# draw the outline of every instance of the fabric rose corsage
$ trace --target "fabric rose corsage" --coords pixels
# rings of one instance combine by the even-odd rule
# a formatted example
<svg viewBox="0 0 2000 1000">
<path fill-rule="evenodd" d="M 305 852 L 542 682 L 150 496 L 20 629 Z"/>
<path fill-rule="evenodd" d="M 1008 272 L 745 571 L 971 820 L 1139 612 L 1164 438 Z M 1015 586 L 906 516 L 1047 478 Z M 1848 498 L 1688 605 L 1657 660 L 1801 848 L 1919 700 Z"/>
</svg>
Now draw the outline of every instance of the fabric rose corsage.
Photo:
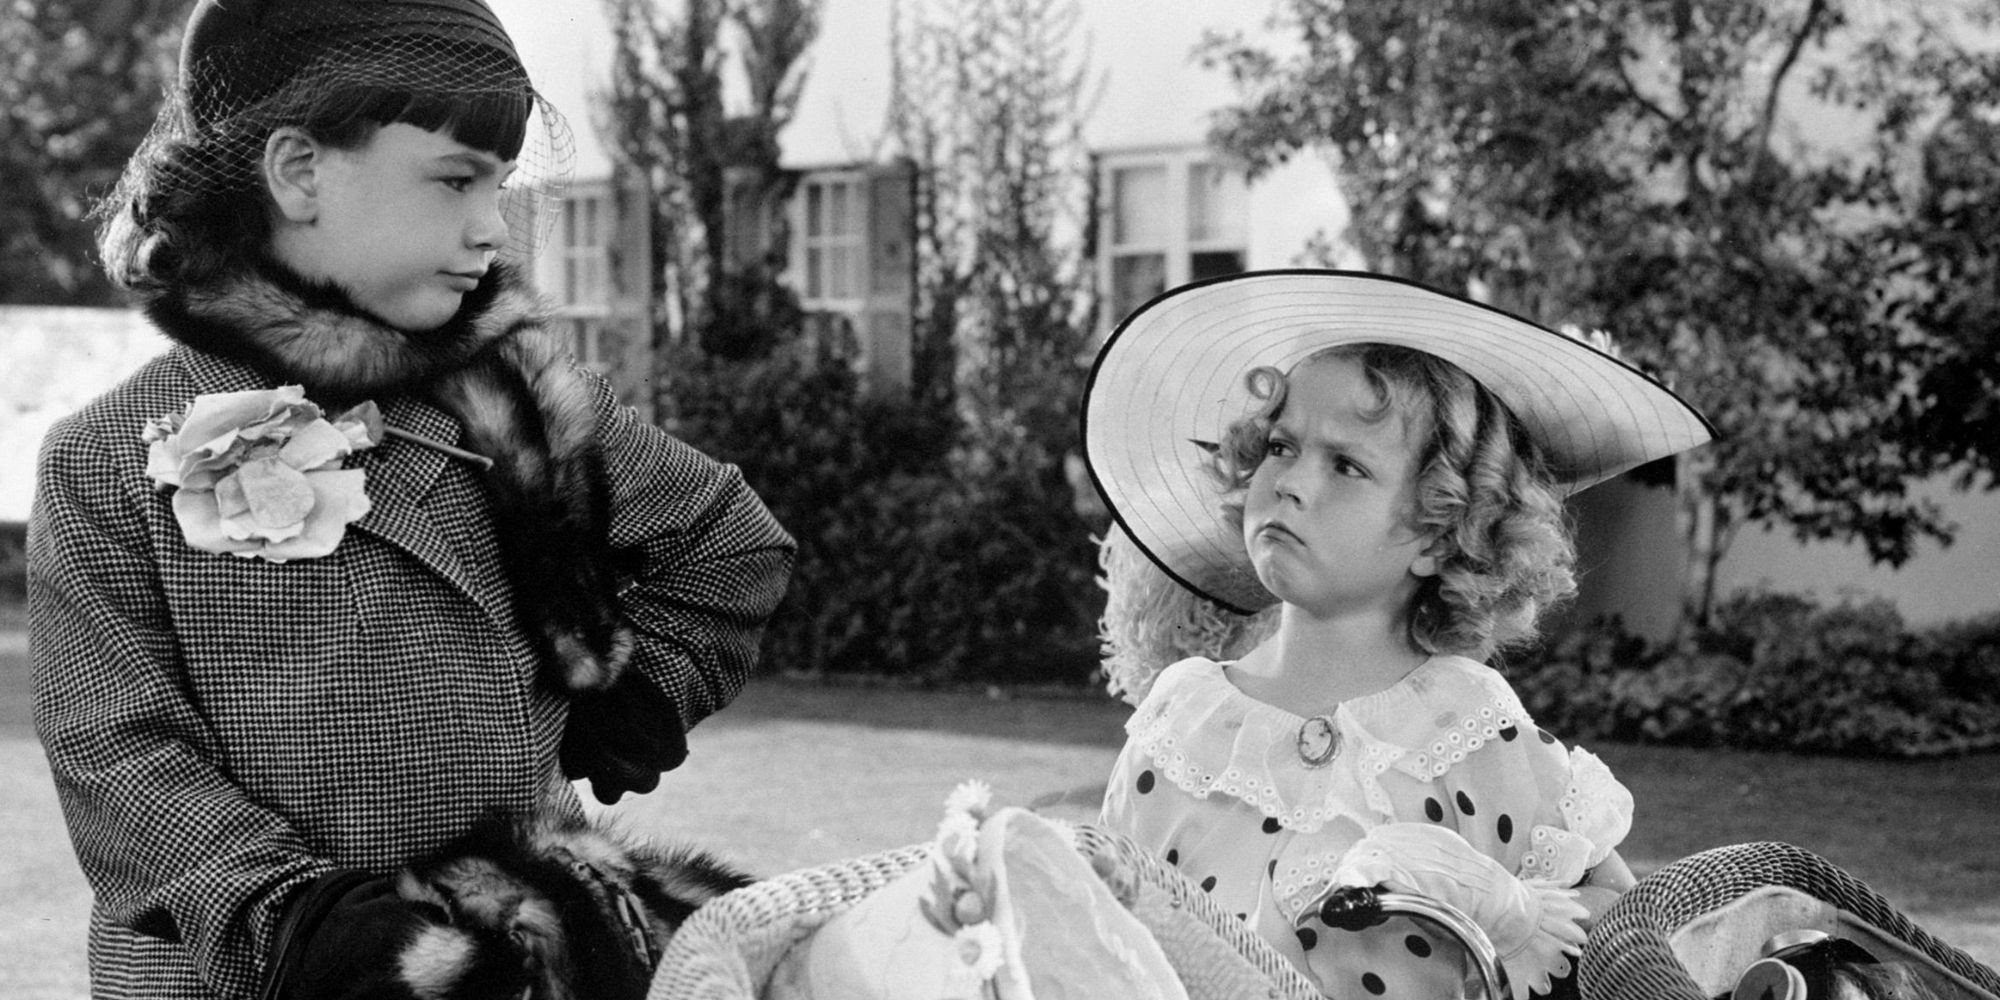
<svg viewBox="0 0 2000 1000">
<path fill-rule="evenodd" d="M 274 389 L 199 395 L 185 411 L 149 420 L 142 437 L 150 446 L 147 473 L 161 489 L 175 488 L 172 506 L 188 544 L 198 549 L 279 563 L 328 555 L 341 542 L 347 527 L 370 511 L 363 470 L 343 468 L 347 456 L 378 444 L 385 432 L 376 404 L 368 401 L 329 420 L 298 385 Z"/>
</svg>

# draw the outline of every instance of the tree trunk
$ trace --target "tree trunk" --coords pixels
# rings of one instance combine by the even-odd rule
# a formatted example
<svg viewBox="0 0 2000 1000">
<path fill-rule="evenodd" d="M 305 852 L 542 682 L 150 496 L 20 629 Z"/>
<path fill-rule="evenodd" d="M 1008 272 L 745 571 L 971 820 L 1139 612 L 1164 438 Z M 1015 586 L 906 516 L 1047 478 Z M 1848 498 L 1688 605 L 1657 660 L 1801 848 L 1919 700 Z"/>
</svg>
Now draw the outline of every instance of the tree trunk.
<svg viewBox="0 0 2000 1000">
<path fill-rule="evenodd" d="M 1703 484 L 1712 465 L 1711 457 L 1699 451 L 1679 455 L 1676 459 L 1676 520 L 1684 551 L 1680 617 L 1674 633 L 1677 644 L 1688 643 L 1696 631 L 1710 624 L 1714 609 L 1717 572 L 1721 559 L 1726 552 L 1729 533 L 1719 500 L 1704 489 Z"/>
</svg>

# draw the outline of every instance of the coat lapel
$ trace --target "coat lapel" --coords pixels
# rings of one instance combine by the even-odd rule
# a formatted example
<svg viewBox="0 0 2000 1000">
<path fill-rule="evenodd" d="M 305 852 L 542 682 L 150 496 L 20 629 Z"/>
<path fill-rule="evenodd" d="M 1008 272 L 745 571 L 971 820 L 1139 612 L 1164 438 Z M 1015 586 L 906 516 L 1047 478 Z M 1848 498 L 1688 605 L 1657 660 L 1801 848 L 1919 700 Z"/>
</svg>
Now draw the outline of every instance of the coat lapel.
<svg viewBox="0 0 2000 1000">
<path fill-rule="evenodd" d="M 452 463 L 463 461 L 412 441 L 391 438 L 359 455 L 351 465 L 366 470 L 373 508 L 353 526 L 407 552 L 469 596 L 497 625 L 508 617 L 496 603 L 502 596 L 490 586 L 481 586 L 460 554 L 444 519 L 471 517 L 471 511 L 443 509 L 437 501 L 444 492 L 439 481 Z M 406 398 L 393 401 L 382 411 L 388 426 L 443 444 L 457 445 L 461 429 L 455 420 L 433 406 Z"/>
<path fill-rule="evenodd" d="M 450 462 L 461 461 L 416 443 L 391 438 L 348 459 L 347 466 L 364 470 L 371 510 L 351 526 L 406 552 L 464 594 L 497 624 L 509 620 L 497 603 L 503 596 L 473 577 L 441 518 L 469 516 L 469 512 L 436 509 L 440 479 Z M 274 388 L 273 380 L 240 362 L 183 347 L 179 349 L 197 394 Z M 386 403 L 382 414 L 388 425 L 440 443 L 457 444 L 461 432 L 458 422 L 436 407 L 404 397 Z"/>
</svg>

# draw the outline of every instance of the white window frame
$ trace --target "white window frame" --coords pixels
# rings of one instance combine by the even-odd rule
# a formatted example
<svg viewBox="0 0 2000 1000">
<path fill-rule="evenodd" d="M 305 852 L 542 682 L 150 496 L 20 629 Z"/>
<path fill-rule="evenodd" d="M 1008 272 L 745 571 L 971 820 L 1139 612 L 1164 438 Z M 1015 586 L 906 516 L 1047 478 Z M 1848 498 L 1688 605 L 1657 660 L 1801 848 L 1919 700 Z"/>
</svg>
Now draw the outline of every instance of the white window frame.
<svg viewBox="0 0 2000 1000">
<path fill-rule="evenodd" d="M 807 171 L 792 201 L 792 267 L 801 305 L 808 310 L 835 311 L 857 316 L 865 309 L 871 276 L 868 248 L 870 221 L 870 179 L 867 171 L 855 169 Z M 846 220 L 828 219 L 834 199 L 825 196 L 817 203 L 822 217 L 814 219 L 814 191 L 829 192 L 837 188 L 846 190 Z M 848 285 L 844 295 L 835 293 L 833 277 L 826 270 L 814 270 L 837 258 L 844 249 L 848 263 Z M 848 231 L 829 231 L 826 223 L 844 221 L 852 226 Z"/>
<path fill-rule="evenodd" d="M 603 373 L 613 362 L 604 348 L 604 328 L 612 312 L 612 298 L 616 294 L 611 251 L 618 232 L 616 204 L 609 181 L 585 180 L 574 183 L 565 193 L 536 264 L 539 287 L 553 302 L 557 328 L 567 332 L 570 350 L 579 363 Z M 595 203 L 594 216 L 587 206 Z"/>
<path fill-rule="evenodd" d="M 1099 287 L 1104 289 L 1107 308 L 1103 310 L 1103 326 L 1106 331 L 1124 318 L 1123 314 L 1145 303 L 1147 295 L 1128 303 L 1118 303 L 1114 278 L 1120 258 L 1155 256 L 1163 258 L 1163 291 L 1193 281 L 1192 260 L 1200 253 L 1235 253 L 1247 265 L 1249 250 L 1248 215 L 1248 184 L 1241 171 L 1222 165 L 1206 147 L 1192 146 L 1108 151 L 1098 155 L 1100 189 L 1103 193 L 1101 232 L 1104 237 L 1098 263 Z M 1164 190 L 1159 198 L 1146 200 L 1146 210 L 1165 214 L 1160 240 L 1120 240 L 1118 178 L 1122 171 L 1158 169 L 1164 172 Z M 1236 206 L 1241 216 L 1207 239 L 1196 239 L 1192 232 L 1191 187 L 1200 170 L 1219 168 L 1241 185 Z"/>
<path fill-rule="evenodd" d="M 607 311 L 613 291 L 610 250 L 614 228 L 614 204 L 607 188 L 592 185 L 578 188 L 565 198 L 561 217 L 557 223 L 557 282 L 553 289 L 558 304 L 568 310 L 601 314 Z"/>
</svg>

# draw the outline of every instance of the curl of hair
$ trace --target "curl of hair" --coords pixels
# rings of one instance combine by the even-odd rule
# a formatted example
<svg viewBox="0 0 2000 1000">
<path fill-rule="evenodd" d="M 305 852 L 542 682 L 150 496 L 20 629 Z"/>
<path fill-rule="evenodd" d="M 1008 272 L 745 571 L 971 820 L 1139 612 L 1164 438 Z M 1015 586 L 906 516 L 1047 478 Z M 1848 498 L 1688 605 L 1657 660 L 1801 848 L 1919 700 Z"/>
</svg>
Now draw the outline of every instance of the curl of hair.
<svg viewBox="0 0 2000 1000">
<path fill-rule="evenodd" d="M 1181 586 L 1156 565 L 1116 523 L 1099 539 L 1100 585 L 1108 594 L 1099 625 L 1100 645 L 1108 690 L 1135 706 L 1143 700 L 1161 670 L 1175 662 L 1198 655 L 1223 661 L 1238 656 L 1266 636 L 1275 620 L 1275 608 L 1251 617 L 1237 614 Z"/>
<path fill-rule="evenodd" d="M 378 40 L 328 48 L 275 92 L 244 107 L 197 116 L 188 105 L 191 86 L 183 79 L 113 192 L 95 207 L 100 255 L 108 276 L 120 286 L 143 291 L 206 282 L 262 252 L 271 237 L 268 196 L 263 183 L 263 158 L 268 137 L 281 127 L 297 127 L 333 149 L 353 150 L 368 141 L 382 124 L 402 123 L 445 132 L 466 145 L 512 161 L 523 147 L 535 96 L 519 63 L 489 48 L 468 46 L 456 51 L 417 39 Z"/>
<path fill-rule="evenodd" d="M 1358 364 L 1378 398 L 1367 419 L 1402 414 L 1419 441 L 1410 525 L 1420 534 L 1433 537 L 1438 573 L 1423 580 L 1406 615 L 1408 637 L 1419 650 L 1487 659 L 1503 648 L 1533 639 L 1542 613 L 1575 593 L 1573 541 L 1561 498 L 1532 439 L 1504 404 L 1463 370 L 1431 354 L 1397 345 L 1346 344 L 1310 355 L 1301 365 L 1328 358 L 1346 358 Z M 1234 524 L 1242 523 L 1242 494 L 1263 457 L 1272 424 L 1282 415 L 1290 385 L 1284 373 L 1271 367 L 1248 372 L 1246 384 L 1259 406 L 1227 428 L 1211 468 L 1231 497 L 1226 507 Z"/>
</svg>

